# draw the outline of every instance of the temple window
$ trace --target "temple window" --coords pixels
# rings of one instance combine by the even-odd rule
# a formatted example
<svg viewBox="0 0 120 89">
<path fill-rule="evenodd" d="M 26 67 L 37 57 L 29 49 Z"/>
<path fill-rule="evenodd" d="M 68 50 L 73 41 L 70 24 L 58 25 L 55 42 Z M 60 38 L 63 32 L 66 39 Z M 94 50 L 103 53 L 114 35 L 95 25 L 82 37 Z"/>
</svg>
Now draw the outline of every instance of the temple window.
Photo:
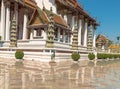
<svg viewBox="0 0 120 89">
<path fill-rule="evenodd" d="M 44 34 L 44 29 L 40 28 L 36 28 L 35 30 L 34 28 L 34 39 L 42 39 Z"/>
<path fill-rule="evenodd" d="M 65 32 L 65 43 L 68 43 L 68 32 Z"/>
<path fill-rule="evenodd" d="M 61 28 L 60 33 L 60 42 L 63 42 L 63 30 Z"/>
<path fill-rule="evenodd" d="M 38 29 L 37 32 L 37 36 L 41 36 L 42 33 L 40 29 Z"/>
<path fill-rule="evenodd" d="M 55 35 L 54 40 L 57 41 L 58 41 L 58 30 L 56 28 L 54 31 L 54 37 Z"/>
</svg>

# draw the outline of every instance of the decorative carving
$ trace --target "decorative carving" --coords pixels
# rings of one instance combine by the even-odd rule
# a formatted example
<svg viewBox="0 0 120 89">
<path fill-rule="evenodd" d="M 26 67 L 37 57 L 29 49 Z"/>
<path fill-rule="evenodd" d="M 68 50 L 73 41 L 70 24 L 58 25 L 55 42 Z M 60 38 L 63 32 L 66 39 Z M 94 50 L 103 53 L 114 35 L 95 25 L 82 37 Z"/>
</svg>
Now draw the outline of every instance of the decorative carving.
<svg viewBox="0 0 120 89">
<path fill-rule="evenodd" d="M 17 47 L 17 37 L 16 24 L 15 15 L 14 15 L 11 26 L 10 39 L 10 47 Z"/>
<path fill-rule="evenodd" d="M 89 21 L 89 26 L 93 25 L 93 22 L 91 21 Z"/>
<path fill-rule="evenodd" d="M 79 15 L 80 20 L 81 19 L 84 19 L 84 15 Z"/>
<path fill-rule="evenodd" d="M 85 22 L 88 22 L 89 21 L 88 18 L 85 18 Z"/>
<path fill-rule="evenodd" d="M 24 12 L 24 14 L 28 14 L 29 10 L 25 7 L 23 8 L 22 8 Z"/>
<path fill-rule="evenodd" d="M 90 25 L 88 32 L 88 38 L 87 45 L 87 49 L 88 51 L 92 51 L 93 49 L 93 41 L 92 37 L 93 39 L 92 34 L 92 25 Z"/>
<path fill-rule="evenodd" d="M 51 11 L 49 19 L 50 19 L 49 25 L 48 25 L 47 38 L 46 47 L 50 47 L 50 48 L 54 47 L 54 22 L 53 17 L 52 8 L 49 10 Z"/>
<path fill-rule="evenodd" d="M 94 30 L 98 29 L 97 28 L 97 27 L 94 23 Z"/>
<path fill-rule="evenodd" d="M 10 7 L 10 1 L 6 0 L 7 1 L 4 1 L 6 7 Z"/>
<path fill-rule="evenodd" d="M 78 50 L 78 28 L 76 23 L 75 28 L 73 32 L 73 36 L 72 49 L 74 50 Z"/>
</svg>

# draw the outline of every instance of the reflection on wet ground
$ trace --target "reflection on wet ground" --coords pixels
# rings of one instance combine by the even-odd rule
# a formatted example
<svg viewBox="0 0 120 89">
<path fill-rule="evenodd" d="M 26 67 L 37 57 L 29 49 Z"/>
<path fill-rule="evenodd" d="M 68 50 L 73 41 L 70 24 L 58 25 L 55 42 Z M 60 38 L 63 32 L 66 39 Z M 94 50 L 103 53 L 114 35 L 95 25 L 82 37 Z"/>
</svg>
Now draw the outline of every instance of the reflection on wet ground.
<svg viewBox="0 0 120 89">
<path fill-rule="evenodd" d="M 29 61 L 25 60 L 22 62 L 16 62 L 15 60 L 1 59 L 0 60 L 0 89 L 120 89 L 120 62 L 119 60 L 111 61 L 99 61 L 95 62 L 89 61 L 81 61 L 78 63 L 74 63 L 69 61 L 57 63 L 55 64 L 44 63 L 36 61 Z"/>
</svg>

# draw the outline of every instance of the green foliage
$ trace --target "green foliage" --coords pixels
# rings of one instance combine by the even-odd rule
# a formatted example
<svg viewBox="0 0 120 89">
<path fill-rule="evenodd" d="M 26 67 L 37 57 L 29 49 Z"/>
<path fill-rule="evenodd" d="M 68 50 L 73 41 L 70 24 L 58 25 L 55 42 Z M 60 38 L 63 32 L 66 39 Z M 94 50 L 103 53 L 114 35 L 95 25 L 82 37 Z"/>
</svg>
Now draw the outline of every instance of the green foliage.
<svg viewBox="0 0 120 89">
<path fill-rule="evenodd" d="M 23 59 L 24 55 L 24 52 L 21 50 L 17 50 L 15 53 L 15 58 L 18 59 Z"/>
<path fill-rule="evenodd" d="M 107 59 L 108 58 L 108 54 L 102 54 L 103 56 L 102 55 L 103 59 Z"/>
<path fill-rule="evenodd" d="M 120 54 L 110 54 L 98 53 L 97 56 L 98 59 L 105 59 L 109 58 L 110 59 L 114 58 L 115 59 L 120 58 Z"/>
<path fill-rule="evenodd" d="M 2 36 L 0 36 L 0 41 L 2 38 Z"/>
<path fill-rule="evenodd" d="M 120 54 L 114 54 L 114 58 L 116 59 L 119 58 Z"/>
<path fill-rule="evenodd" d="M 103 57 L 104 56 L 100 53 L 97 54 L 97 59 L 102 59 Z"/>
<path fill-rule="evenodd" d="M 78 61 L 80 58 L 80 54 L 76 52 L 73 52 L 71 56 L 74 61 Z"/>
<path fill-rule="evenodd" d="M 108 47 L 114 43 L 114 41 L 110 40 L 108 40 Z"/>
<path fill-rule="evenodd" d="M 108 58 L 111 59 L 113 58 L 113 55 L 112 54 L 108 54 Z"/>
<path fill-rule="evenodd" d="M 89 61 L 90 60 L 91 60 L 95 59 L 95 54 L 92 53 L 88 54 Z"/>
</svg>

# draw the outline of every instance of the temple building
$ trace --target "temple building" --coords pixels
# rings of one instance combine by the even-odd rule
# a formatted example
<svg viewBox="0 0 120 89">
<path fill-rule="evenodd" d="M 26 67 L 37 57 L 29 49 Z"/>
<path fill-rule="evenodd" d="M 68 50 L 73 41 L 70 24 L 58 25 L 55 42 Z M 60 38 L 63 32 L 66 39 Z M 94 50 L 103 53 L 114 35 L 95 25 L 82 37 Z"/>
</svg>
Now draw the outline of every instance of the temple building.
<svg viewBox="0 0 120 89">
<path fill-rule="evenodd" d="M 107 50 L 109 46 L 109 40 L 105 35 L 99 34 L 96 38 L 96 47 L 100 52 L 100 50 L 103 51 Z"/>
<path fill-rule="evenodd" d="M 4 54 L 8 54 L 11 58 L 16 49 L 22 50 L 24 51 L 26 60 L 28 58 L 41 60 L 46 59 L 50 59 L 52 53 L 55 52 L 56 58 L 59 59 L 69 59 L 72 52 L 75 51 L 79 52 L 80 54 L 84 56 L 84 55 L 89 53 L 95 51 L 96 47 L 96 27 L 99 25 L 94 18 L 91 17 L 81 6 L 78 2 L 77 0 L 1 0 L 0 3 L 0 39 L 1 37 L 0 46 L 0 56 L 4 56 Z"/>
</svg>

